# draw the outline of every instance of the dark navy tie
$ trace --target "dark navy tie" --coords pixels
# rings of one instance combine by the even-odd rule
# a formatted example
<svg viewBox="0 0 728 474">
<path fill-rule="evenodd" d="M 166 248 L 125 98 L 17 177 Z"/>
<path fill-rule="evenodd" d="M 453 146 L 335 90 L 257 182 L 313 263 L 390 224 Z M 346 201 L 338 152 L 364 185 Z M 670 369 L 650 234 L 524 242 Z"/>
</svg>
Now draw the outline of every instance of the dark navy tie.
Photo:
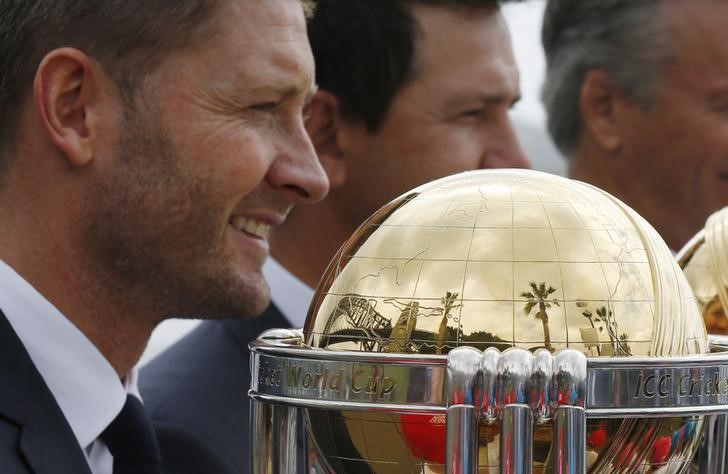
<svg viewBox="0 0 728 474">
<path fill-rule="evenodd" d="M 161 474 L 159 447 L 151 423 L 140 400 L 132 395 L 127 395 L 127 400 L 121 411 L 108 427 L 104 431 L 100 437 L 106 444 L 114 459 L 113 468 L 113 474 Z"/>
</svg>

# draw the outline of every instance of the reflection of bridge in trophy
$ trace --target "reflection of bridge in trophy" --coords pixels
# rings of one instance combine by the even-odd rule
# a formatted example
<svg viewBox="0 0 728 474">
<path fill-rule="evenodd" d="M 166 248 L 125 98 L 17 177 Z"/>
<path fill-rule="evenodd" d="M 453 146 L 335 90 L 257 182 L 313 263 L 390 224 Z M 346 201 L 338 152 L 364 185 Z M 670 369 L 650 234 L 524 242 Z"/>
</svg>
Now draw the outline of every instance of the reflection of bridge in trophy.
<svg viewBox="0 0 728 474">
<path fill-rule="evenodd" d="M 392 328 L 390 320 L 380 314 L 375 308 L 376 302 L 355 294 L 349 294 L 341 298 L 336 307 L 326 322 L 321 343 L 322 348 L 339 342 L 350 341 L 360 344 L 362 349 L 366 351 L 382 351 L 387 344 Z"/>
</svg>

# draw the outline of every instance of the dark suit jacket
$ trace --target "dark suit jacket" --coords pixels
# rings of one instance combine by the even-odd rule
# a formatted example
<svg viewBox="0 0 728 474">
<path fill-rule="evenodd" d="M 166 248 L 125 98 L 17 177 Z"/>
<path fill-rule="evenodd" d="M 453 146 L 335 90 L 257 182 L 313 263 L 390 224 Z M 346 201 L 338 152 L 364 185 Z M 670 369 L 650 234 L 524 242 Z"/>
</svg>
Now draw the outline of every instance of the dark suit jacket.
<svg viewBox="0 0 728 474">
<path fill-rule="evenodd" d="M 90 474 L 90 469 L 83 452 L 61 410 L 4 314 L 0 310 L 0 473 L 5 474 Z"/>
<path fill-rule="evenodd" d="M 271 305 L 260 317 L 249 320 L 204 321 L 189 334 L 149 363 L 140 373 L 140 389 L 144 404 L 152 417 L 162 453 L 164 472 L 170 474 L 236 474 L 249 472 L 249 400 L 247 394 L 251 377 L 248 345 L 267 329 L 284 328 L 291 326 L 275 306 Z"/>
</svg>

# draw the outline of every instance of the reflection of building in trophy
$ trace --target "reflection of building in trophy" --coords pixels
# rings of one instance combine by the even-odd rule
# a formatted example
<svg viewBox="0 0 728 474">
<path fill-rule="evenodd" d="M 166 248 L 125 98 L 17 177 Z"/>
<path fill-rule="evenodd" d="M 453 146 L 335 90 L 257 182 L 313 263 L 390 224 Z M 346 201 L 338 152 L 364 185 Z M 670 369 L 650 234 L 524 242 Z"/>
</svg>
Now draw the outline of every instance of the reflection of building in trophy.
<svg viewBox="0 0 728 474">
<path fill-rule="evenodd" d="M 631 355 L 631 349 L 628 344 L 629 336 L 627 333 L 619 334 L 616 320 L 612 310 L 604 306 L 599 307 L 593 312 L 588 307 L 587 303 L 583 302 L 578 302 L 577 307 L 586 309 L 580 314 L 589 320 L 591 328 L 581 328 L 580 331 L 584 345 L 589 349 L 596 349 L 598 355 L 611 356 L 615 355 L 620 356 L 624 356 Z M 610 343 L 601 343 L 599 339 L 599 335 L 605 332 L 609 338 Z"/>
<path fill-rule="evenodd" d="M 537 305 L 539 309 L 534 318 L 541 320 L 543 328 L 545 348 L 552 352 L 555 350 L 551 344 L 550 332 L 548 324 L 549 320 L 546 310 L 553 304 L 559 306 L 557 299 L 548 300 L 549 296 L 557 290 L 549 284 L 548 289 L 543 281 L 539 286 L 534 282 L 530 282 L 532 291 L 520 293 L 520 296 L 529 300 L 524 307 L 524 313 L 528 316 L 533 308 Z"/>
<path fill-rule="evenodd" d="M 419 302 L 409 302 L 402 311 L 395 325 L 391 331 L 388 344 L 384 348 L 384 352 L 402 352 L 407 350 L 416 326 L 419 307 Z"/>
<path fill-rule="evenodd" d="M 437 354 L 442 354 L 446 337 L 448 319 L 452 318 L 451 313 L 450 315 L 451 310 L 463 306 L 454 304 L 460 294 L 447 291 L 445 297 L 441 298 L 441 302 L 443 306 L 442 316 L 437 335 Z M 459 335 L 459 330 L 456 334 Z"/>
<path fill-rule="evenodd" d="M 377 311 L 374 304 L 365 298 L 354 294 L 348 294 L 341 299 L 330 316 L 323 331 L 322 347 L 344 341 L 352 341 L 360 343 L 363 350 L 368 351 L 380 351 L 384 334 L 388 333 L 392 323 Z"/>
</svg>

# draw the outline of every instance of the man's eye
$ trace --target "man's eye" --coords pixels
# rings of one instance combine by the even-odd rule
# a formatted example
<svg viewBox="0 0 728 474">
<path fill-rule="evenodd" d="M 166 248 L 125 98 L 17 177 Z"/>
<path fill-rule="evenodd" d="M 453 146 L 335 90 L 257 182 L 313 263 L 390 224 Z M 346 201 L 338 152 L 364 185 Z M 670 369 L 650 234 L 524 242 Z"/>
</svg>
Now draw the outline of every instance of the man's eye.
<svg viewBox="0 0 728 474">
<path fill-rule="evenodd" d="M 478 117 L 482 115 L 483 114 L 483 110 L 482 108 L 479 108 L 475 109 L 469 109 L 462 111 L 460 115 L 463 117 Z"/>
<path fill-rule="evenodd" d="M 264 103 L 256 104 L 251 107 L 253 110 L 261 112 L 271 112 L 276 110 L 278 106 L 278 102 L 266 102 Z"/>
</svg>

